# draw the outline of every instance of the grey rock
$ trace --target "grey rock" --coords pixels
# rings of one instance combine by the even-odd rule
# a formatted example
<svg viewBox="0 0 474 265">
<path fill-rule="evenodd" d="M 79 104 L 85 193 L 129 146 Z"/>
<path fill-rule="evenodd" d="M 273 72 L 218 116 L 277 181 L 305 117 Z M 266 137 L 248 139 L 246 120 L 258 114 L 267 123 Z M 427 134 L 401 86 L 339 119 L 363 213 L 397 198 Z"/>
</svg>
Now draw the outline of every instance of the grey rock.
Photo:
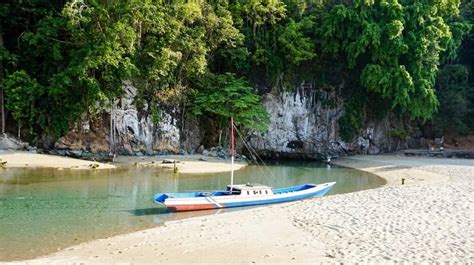
<svg viewBox="0 0 474 265">
<path fill-rule="evenodd" d="M 162 164 L 169 164 L 180 163 L 180 162 L 179 160 L 171 159 L 164 159 L 163 161 L 162 159 Z"/>
<path fill-rule="evenodd" d="M 58 155 L 58 154 L 57 150 L 51 149 L 53 150 L 47 150 L 47 154 L 54 155 Z"/>
<path fill-rule="evenodd" d="M 367 152 L 368 149 L 370 145 L 370 143 L 369 139 L 361 137 L 358 137 L 356 141 L 357 144 L 359 148 L 359 150 L 361 150 L 365 152 Z"/>
<path fill-rule="evenodd" d="M 405 125 L 399 124 L 390 115 L 376 122 L 364 120 L 364 127 L 352 141 L 346 143 L 340 139 L 338 121 L 345 111 L 342 99 L 336 95 L 336 91 L 319 89 L 312 83 L 304 82 L 292 91 L 289 87 L 264 95 L 263 103 L 270 116 L 270 124 L 266 133 L 250 132 L 247 138 L 258 153 L 268 158 L 324 158 L 328 156 L 344 156 L 359 152 L 373 154 L 395 150 L 414 145 L 422 145 L 421 134 L 416 139 L 398 140 L 390 137 L 390 131 Z M 178 109 L 162 109 L 158 124 L 153 121 L 150 107 L 146 103 L 140 111 L 133 103 L 138 90 L 129 82 L 123 82 L 124 93 L 121 98 L 111 102 L 116 107 L 112 113 L 109 107 L 100 109 L 102 117 L 100 121 L 88 120 L 88 115 L 83 115 L 83 119 L 70 134 L 59 140 L 55 148 L 67 150 L 74 146 L 74 149 L 90 150 L 94 152 L 110 150 L 110 117 L 114 120 L 113 130 L 116 132 L 114 149 L 118 154 L 133 155 L 167 155 L 171 153 L 187 154 L 195 152 L 207 156 L 225 158 L 229 157 L 228 147 L 217 146 L 206 150 L 202 145 L 204 134 L 199 127 L 199 121 L 191 115 L 182 115 Z M 242 142 L 237 139 L 237 151 L 241 150 Z M 142 154 L 135 152 L 140 149 Z"/>
<path fill-rule="evenodd" d="M 158 151 L 158 155 L 165 156 L 169 155 L 170 154 L 169 151 L 165 150 L 160 150 L 162 151 Z"/>
<path fill-rule="evenodd" d="M 196 153 L 200 154 L 204 154 L 203 153 L 205 150 L 204 145 L 200 145 L 198 149 L 197 148 Z"/>
<path fill-rule="evenodd" d="M 14 137 L 5 134 L 1 136 L 0 137 L 0 149 L 20 150 L 24 150 L 28 148 L 29 144 L 18 139 Z"/>
<path fill-rule="evenodd" d="M 31 146 L 27 148 L 28 151 L 32 153 L 38 153 L 38 148 L 33 146 Z"/>
<path fill-rule="evenodd" d="M 180 155 L 188 155 L 188 152 L 186 150 L 182 149 L 180 149 L 179 152 Z"/>
<path fill-rule="evenodd" d="M 81 158 L 82 156 L 82 152 L 84 151 L 80 150 L 69 150 L 71 151 L 67 151 L 66 154 L 68 156 L 75 158 Z"/>
<path fill-rule="evenodd" d="M 281 157 L 286 157 L 293 158 L 306 156 L 308 154 L 327 153 L 332 142 L 338 141 L 337 120 L 342 114 L 341 106 L 336 103 L 334 107 L 330 107 L 326 102 L 335 98 L 335 92 L 318 91 L 312 87 L 307 92 L 302 89 L 291 92 L 272 93 L 265 95 L 264 102 L 265 107 L 270 116 L 270 124 L 267 132 L 262 135 L 256 133 L 249 135 L 251 139 L 250 143 L 258 152 L 264 156 L 277 159 Z M 302 88 L 309 84 L 302 83 Z"/>
<path fill-rule="evenodd" d="M 113 110 L 109 107 L 101 108 L 98 105 L 101 116 L 101 120 L 95 122 L 87 115 L 83 115 L 81 120 L 70 133 L 60 139 L 55 145 L 64 149 L 68 149 L 73 146 L 85 150 L 91 147 L 93 152 L 109 151 L 112 145 L 115 152 L 119 154 L 134 155 L 136 150 L 140 150 L 148 154 L 153 154 L 155 150 L 169 150 L 178 154 L 181 140 L 178 119 L 175 117 L 180 117 L 180 113 L 175 109 L 161 110 L 159 121 L 156 125 L 152 118 L 152 114 L 147 103 L 140 112 L 134 104 L 134 100 L 138 90 L 128 81 L 123 83 L 123 92 L 122 97 L 105 105 L 114 105 Z M 110 119 L 114 120 L 113 127 L 115 134 L 113 144 L 110 138 Z M 196 141 L 194 138 L 189 141 Z"/>
</svg>

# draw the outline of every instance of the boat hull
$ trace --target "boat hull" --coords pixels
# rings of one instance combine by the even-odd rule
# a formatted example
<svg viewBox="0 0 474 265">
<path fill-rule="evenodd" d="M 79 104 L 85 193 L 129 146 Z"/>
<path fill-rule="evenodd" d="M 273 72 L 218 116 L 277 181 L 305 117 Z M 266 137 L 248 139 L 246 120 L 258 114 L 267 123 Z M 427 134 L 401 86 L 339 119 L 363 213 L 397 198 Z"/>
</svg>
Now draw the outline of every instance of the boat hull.
<svg viewBox="0 0 474 265">
<path fill-rule="evenodd" d="M 164 206 L 173 211 L 188 211 L 214 209 L 250 206 L 270 204 L 289 202 L 299 200 L 315 197 L 321 197 L 331 190 L 335 183 L 334 182 L 315 185 L 316 184 L 307 184 L 300 186 L 292 187 L 284 189 L 274 189 L 274 194 L 255 196 L 241 196 L 237 195 L 219 196 L 206 196 L 194 197 L 192 193 L 159 194 L 155 195 L 155 202 L 163 204 Z M 297 187 L 305 187 L 311 185 L 311 187 L 301 190 L 296 190 Z"/>
<path fill-rule="evenodd" d="M 192 205 L 173 205 L 165 206 L 172 211 L 178 212 L 183 211 L 190 211 L 203 210 L 207 210 L 216 209 L 216 207 L 214 205 L 210 204 L 196 204 Z"/>
</svg>

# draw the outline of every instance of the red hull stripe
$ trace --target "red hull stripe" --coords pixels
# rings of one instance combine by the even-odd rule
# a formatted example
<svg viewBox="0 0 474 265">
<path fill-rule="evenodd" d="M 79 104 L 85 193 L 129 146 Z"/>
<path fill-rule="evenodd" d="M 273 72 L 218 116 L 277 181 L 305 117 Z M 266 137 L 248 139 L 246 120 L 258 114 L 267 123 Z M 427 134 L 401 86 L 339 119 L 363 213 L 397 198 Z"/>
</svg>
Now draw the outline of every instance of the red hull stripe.
<svg viewBox="0 0 474 265">
<path fill-rule="evenodd" d="M 200 204 L 196 205 L 183 205 L 167 206 L 167 208 L 173 211 L 184 211 L 203 210 L 220 208 L 210 204 Z"/>
</svg>

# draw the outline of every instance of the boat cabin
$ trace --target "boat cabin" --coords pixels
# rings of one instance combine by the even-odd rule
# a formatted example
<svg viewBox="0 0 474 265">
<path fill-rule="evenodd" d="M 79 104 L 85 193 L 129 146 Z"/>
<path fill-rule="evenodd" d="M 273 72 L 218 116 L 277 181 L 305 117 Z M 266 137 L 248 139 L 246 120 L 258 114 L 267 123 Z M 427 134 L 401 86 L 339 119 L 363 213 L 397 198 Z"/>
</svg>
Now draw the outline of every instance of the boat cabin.
<svg viewBox="0 0 474 265">
<path fill-rule="evenodd" d="M 232 192 L 233 195 L 250 196 L 257 196 L 272 195 L 274 194 L 271 187 L 263 185 L 257 184 L 245 184 L 243 185 L 228 185 L 227 188 L 227 192 Z"/>
</svg>

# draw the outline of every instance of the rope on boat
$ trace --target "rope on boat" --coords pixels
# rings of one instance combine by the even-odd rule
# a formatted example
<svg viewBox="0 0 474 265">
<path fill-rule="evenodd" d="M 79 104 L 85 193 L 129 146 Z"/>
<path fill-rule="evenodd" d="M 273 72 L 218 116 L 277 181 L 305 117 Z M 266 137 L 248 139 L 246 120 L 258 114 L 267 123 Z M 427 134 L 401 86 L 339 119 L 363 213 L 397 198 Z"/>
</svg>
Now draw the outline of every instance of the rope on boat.
<svg viewBox="0 0 474 265">
<path fill-rule="evenodd" d="M 244 139 L 241 133 L 235 125 L 233 125 L 235 130 L 239 136 L 242 140 L 244 144 L 244 145 L 249 151 L 252 158 L 257 165 L 257 167 L 265 177 L 270 178 L 273 173 L 269 168 L 264 161 L 258 154 L 254 148 Z M 264 167 L 270 175 L 270 176 L 266 174 L 266 173 L 259 165 L 257 158 L 260 159 L 260 160 Z"/>
</svg>

